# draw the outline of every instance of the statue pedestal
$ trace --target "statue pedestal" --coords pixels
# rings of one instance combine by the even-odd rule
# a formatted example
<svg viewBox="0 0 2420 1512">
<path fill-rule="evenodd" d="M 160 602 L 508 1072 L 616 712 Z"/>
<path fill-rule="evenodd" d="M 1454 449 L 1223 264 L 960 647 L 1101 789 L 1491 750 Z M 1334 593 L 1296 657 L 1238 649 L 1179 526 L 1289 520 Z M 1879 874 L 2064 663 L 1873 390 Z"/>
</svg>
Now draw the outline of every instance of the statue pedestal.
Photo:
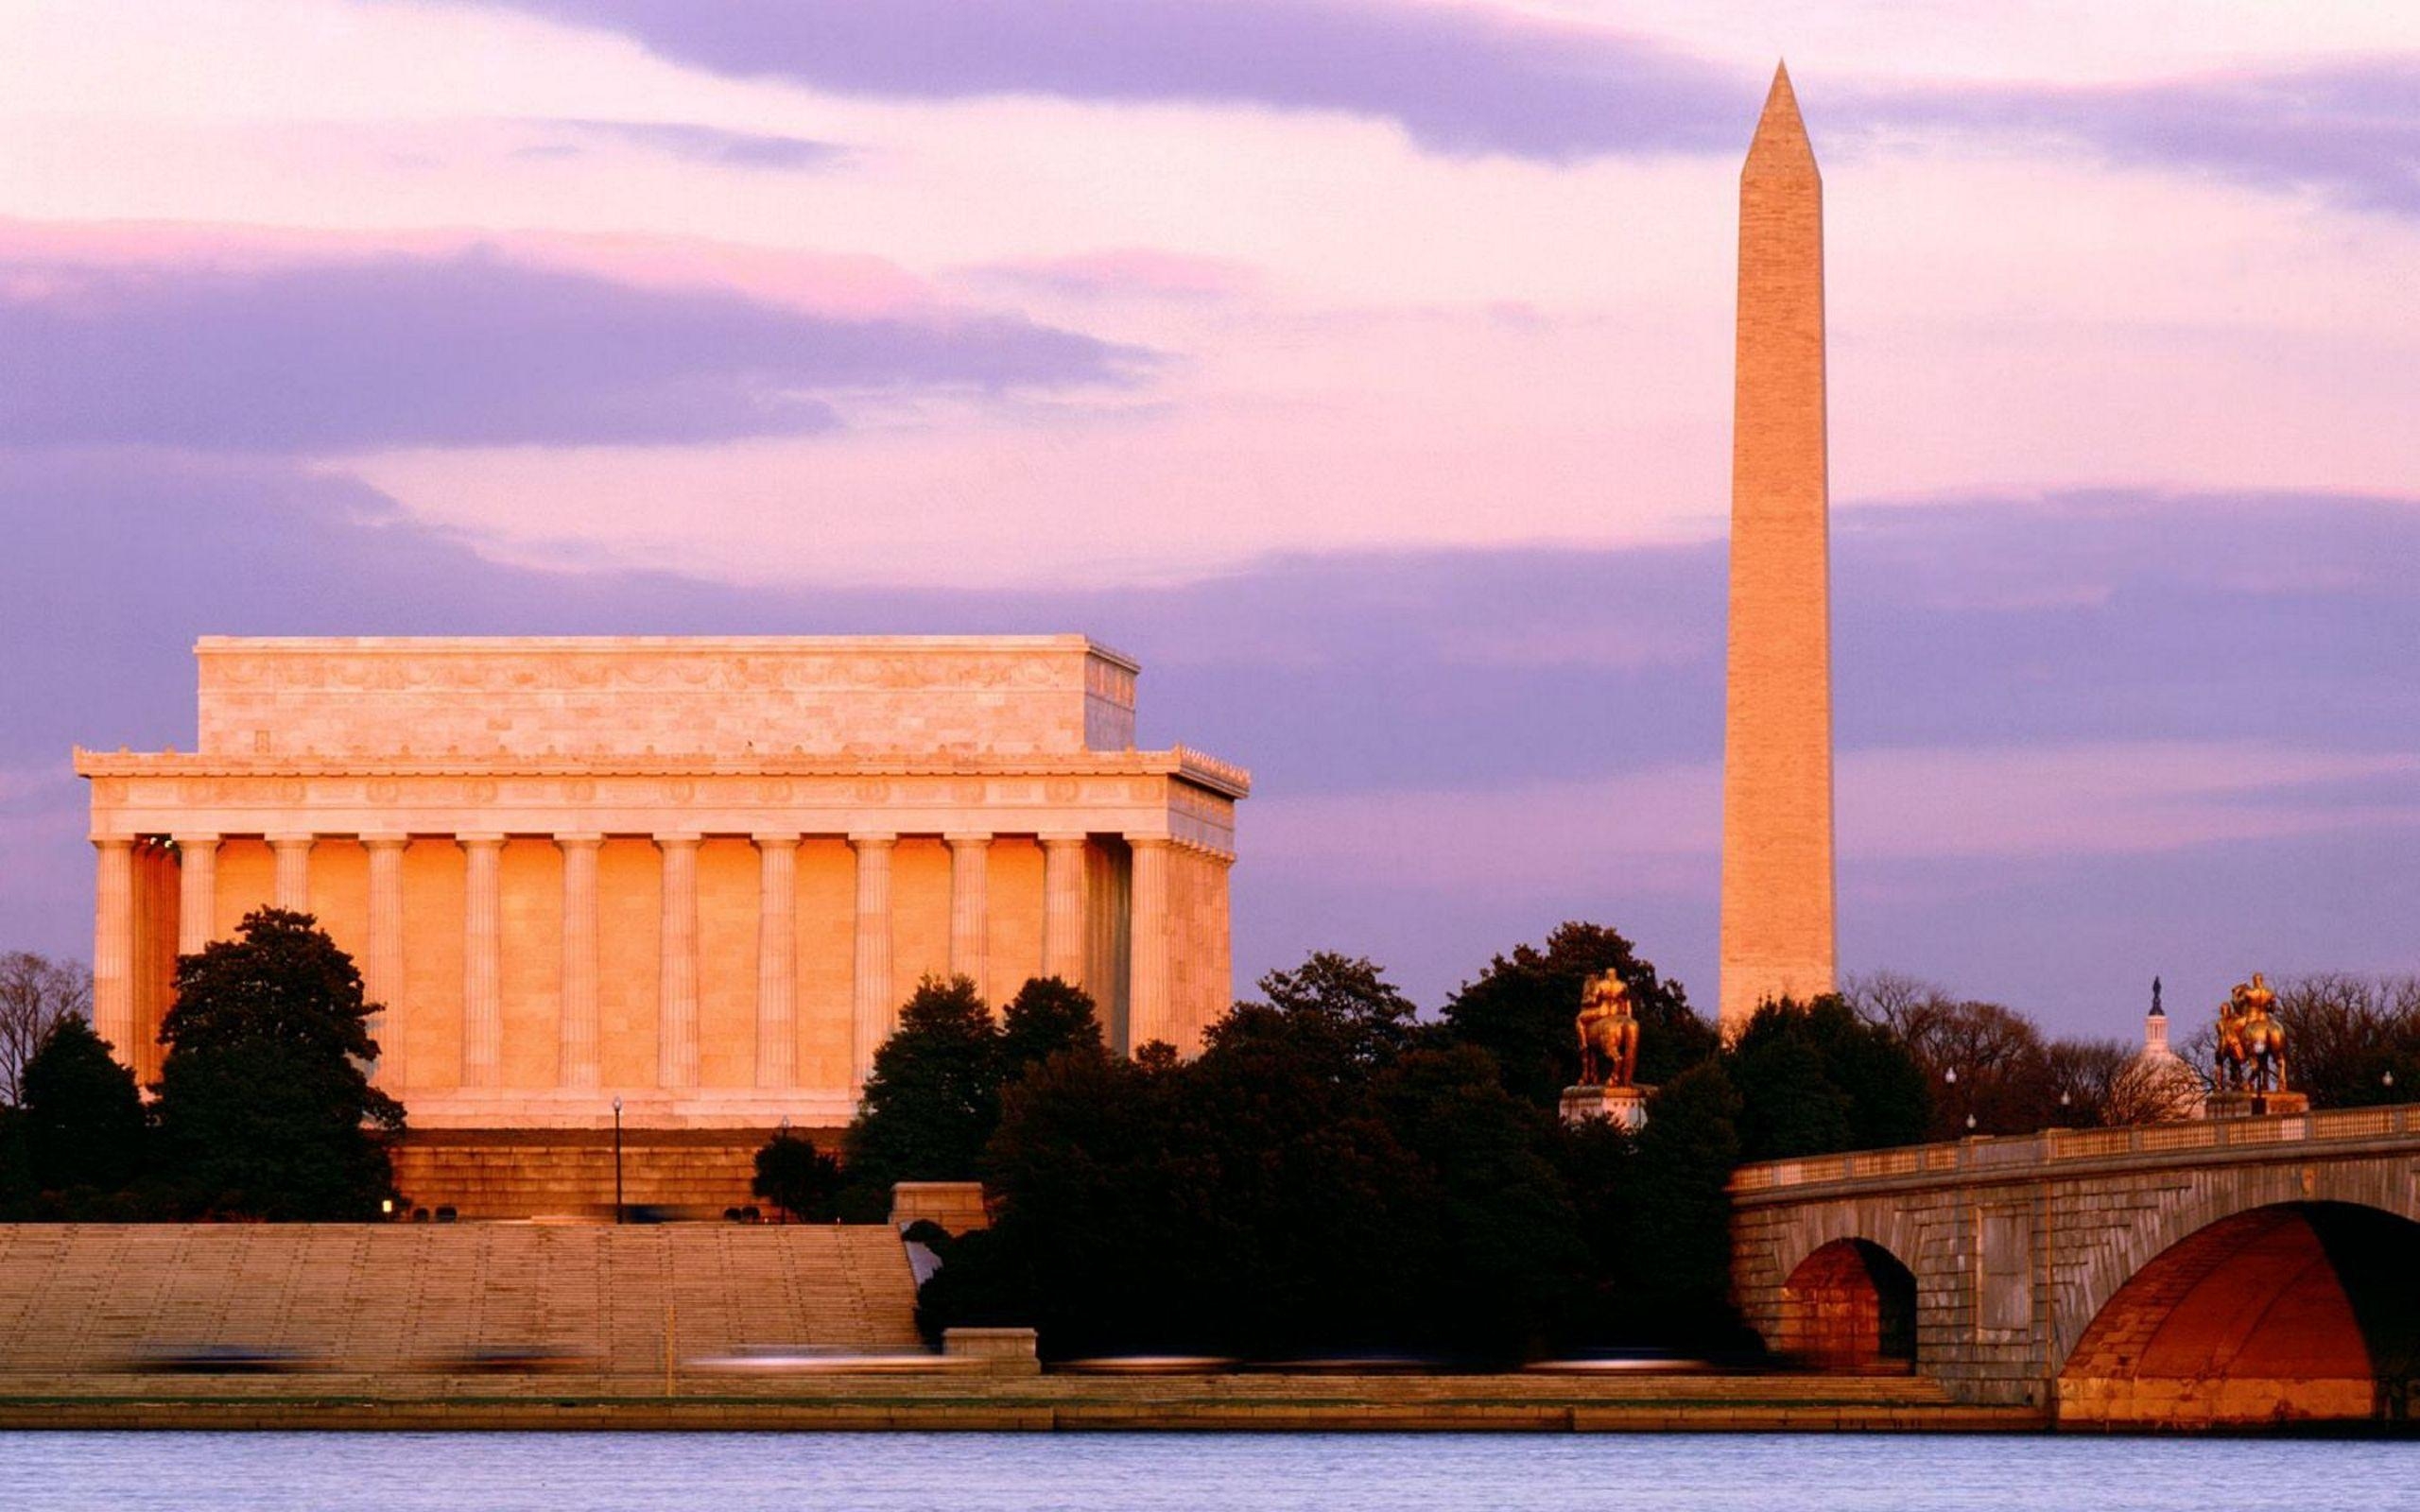
<svg viewBox="0 0 2420 1512">
<path fill-rule="evenodd" d="M 1572 1086 L 1562 1091 L 1559 1113 L 1563 1122 L 1572 1125 L 1596 1118 L 1607 1119 L 1626 1130 L 1635 1131 L 1644 1126 L 1647 1117 L 1646 1099 L 1654 1089 L 1642 1087 Z"/>
<path fill-rule="evenodd" d="M 2228 1119 L 2261 1116 L 2298 1115 L 2309 1110 L 2308 1094 L 2291 1091 L 2260 1092 L 2242 1091 L 2214 1091 L 2207 1096 L 2205 1116 L 2212 1119 Z"/>
</svg>

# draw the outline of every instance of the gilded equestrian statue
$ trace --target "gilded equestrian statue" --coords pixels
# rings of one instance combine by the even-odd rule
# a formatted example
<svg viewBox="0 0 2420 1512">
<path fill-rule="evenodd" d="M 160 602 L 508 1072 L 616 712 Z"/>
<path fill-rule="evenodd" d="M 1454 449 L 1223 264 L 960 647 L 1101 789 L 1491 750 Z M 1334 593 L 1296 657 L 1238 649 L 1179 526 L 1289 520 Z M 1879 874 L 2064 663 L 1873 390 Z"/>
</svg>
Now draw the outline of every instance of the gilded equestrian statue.
<svg viewBox="0 0 2420 1512">
<path fill-rule="evenodd" d="M 2283 1024 L 2273 1015 L 2276 996 L 2257 971 L 2249 983 L 2237 985 L 2219 1013 L 2217 1039 L 2217 1079 L 2221 1090 L 2278 1092 L 2288 1091 L 2286 1036 Z"/>
<path fill-rule="evenodd" d="M 1582 996 L 1582 1007 L 1575 1020 L 1581 1058 L 1581 1086 L 1633 1087 L 1638 1048 L 1639 1024 L 1633 1011 L 1628 988 L 1616 971 L 1609 969 L 1586 980 Z"/>
</svg>

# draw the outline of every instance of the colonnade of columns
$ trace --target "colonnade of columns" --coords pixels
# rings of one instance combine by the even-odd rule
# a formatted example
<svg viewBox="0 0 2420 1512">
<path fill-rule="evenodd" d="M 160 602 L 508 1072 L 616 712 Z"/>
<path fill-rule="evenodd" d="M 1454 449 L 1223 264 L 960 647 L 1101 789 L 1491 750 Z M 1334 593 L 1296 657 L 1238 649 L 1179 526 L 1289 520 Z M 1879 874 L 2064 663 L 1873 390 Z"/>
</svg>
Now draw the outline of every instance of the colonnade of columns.
<svg viewBox="0 0 2420 1512">
<path fill-rule="evenodd" d="M 463 833 L 451 836 L 464 853 L 461 1085 L 472 1090 L 499 1088 L 503 1059 L 502 833 Z M 562 858 L 559 1086 L 595 1089 L 600 1082 L 598 863 L 602 833 L 553 834 Z M 658 1082 L 666 1090 L 700 1085 L 698 833 L 653 834 L 662 864 Z M 801 833 L 752 834 L 760 860 L 755 1084 L 763 1090 L 796 1087 L 796 865 Z M 852 833 L 845 837 L 856 860 L 852 1048 L 854 1081 L 863 1083 L 875 1049 L 892 1030 L 898 1005 L 892 960 L 892 833 Z M 131 838 L 100 837 L 94 962 L 95 1026 L 125 1057 L 132 1043 L 135 906 Z M 1165 1037 L 1170 987 L 1167 932 L 1169 839 L 1130 834 L 1132 860 L 1129 1041 Z M 368 997 L 392 1008 L 404 992 L 405 919 L 403 860 L 407 835 L 357 835 L 369 857 L 368 934 L 361 965 Z M 1042 973 L 1078 982 L 1085 975 L 1085 834 L 1044 833 Z M 990 833 L 953 833 L 943 836 L 950 852 L 949 970 L 988 986 Z M 216 935 L 217 833 L 179 833 L 178 951 L 199 953 Z M 279 832 L 264 836 L 274 856 L 271 901 L 279 908 L 309 911 L 311 848 L 326 835 Z M 380 1081 L 406 1085 L 401 1034 L 374 1019 L 370 1029 L 381 1044 Z"/>
</svg>

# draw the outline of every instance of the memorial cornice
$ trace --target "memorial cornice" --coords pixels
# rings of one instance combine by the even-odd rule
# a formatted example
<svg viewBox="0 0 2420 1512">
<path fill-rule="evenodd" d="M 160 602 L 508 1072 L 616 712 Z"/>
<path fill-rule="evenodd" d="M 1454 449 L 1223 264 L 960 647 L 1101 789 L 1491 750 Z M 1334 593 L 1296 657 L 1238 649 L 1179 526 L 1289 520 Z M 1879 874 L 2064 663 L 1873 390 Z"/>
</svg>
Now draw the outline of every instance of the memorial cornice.
<svg viewBox="0 0 2420 1512">
<path fill-rule="evenodd" d="M 994 757 L 883 753 L 848 756 L 769 752 L 743 756 L 640 753 L 555 754 L 406 753 L 381 757 L 346 753 L 279 754 L 104 751 L 75 747 L 72 767 L 82 778 L 132 777 L 292 778 L 344 777 L 767 777 L 1169 775 L 1233 799 L 1250 795 L 1249 770 L 1181 746 L 1161 751 L 1083 751 Z"/>
<path fill-rule="evenodd" d="M 308 693 L 380 690 L 443 694 L 468 691 L 648 689 L 659 692 L 796 689 L 863 692 L 891 687 L 966 685 L 1054 692 L 1066 688 L 1063 658 L 1079 657 L 1120 669 L 1129 696 L 1141 665 L 1131 656 L 1082 635 L 1037 636 L 740 637 L 199 637 L 193 646 L 206 683 L 222 688 Z M 834 679 L 835 669 L 879 669 L 888 684 Z"/>
<path fill-rule="evenodd" d="M 713 834 L 872 833 L 1020 834 L 1071 831 L 1166 837 L 1205 853 L 1233 857 L 1236 803 L 1250 781 L 1241 770 L 1181 748 L 985 759 L 889 754 L 860 756 L 494 755 L 260 755 L 76 751 L 75 770 L 91 781 L 95 837 L 188 833 L 318 835 L 699 832 Z"/>
</svg>

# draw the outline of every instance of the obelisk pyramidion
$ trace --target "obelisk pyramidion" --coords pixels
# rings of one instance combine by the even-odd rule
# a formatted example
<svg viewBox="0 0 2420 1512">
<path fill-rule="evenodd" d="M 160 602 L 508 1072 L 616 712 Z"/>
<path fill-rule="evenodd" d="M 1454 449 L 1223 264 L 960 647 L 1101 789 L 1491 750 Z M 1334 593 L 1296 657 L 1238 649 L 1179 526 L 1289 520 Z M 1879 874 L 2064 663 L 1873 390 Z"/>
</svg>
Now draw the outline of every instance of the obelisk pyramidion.
<svg viewBox="0 0 2420 1512">
<path fill-rule="evenodd" d="M 1830 712 L 1825 373 L 1821 180 L 1786 68 L 1777 70 L 1741 175 L 1722 854 L 1720 1022 L 1726 1039 L 1737 1035 L 1763 1000 L 1832 991 L 1836 966 Z"/>
</svg>

